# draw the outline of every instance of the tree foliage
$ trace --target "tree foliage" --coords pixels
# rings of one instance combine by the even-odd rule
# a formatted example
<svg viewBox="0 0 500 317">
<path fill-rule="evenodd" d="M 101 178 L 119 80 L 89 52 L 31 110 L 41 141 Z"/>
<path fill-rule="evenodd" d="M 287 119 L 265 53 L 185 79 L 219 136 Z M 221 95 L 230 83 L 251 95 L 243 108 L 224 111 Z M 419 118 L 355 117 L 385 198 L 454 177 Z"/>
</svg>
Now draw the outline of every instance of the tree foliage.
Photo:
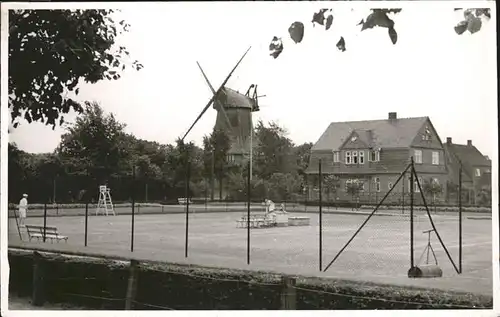
<svg viewBox="0 0 500 317">
<path fill-rule="evenodd" d="M 74 172 L 83 172 L 84 169 L 99 177 L 115 173 L 119 173 L 119 162 L 130 153 L 125 143 L 125 135 L 124 131 L 125 125 L 117 121 L 113 114 L 106 115 L 98 103 L 94 102 L 86 102 L 86 106 L 82 115 L 78 117 L 75 123 L 67 127 L 66 133 L 62 135 L 60 143 L 56 151 L 61 158 L 74 166 Z"/>
<path fill-rule="evenodd" d="M 139 70 L 144 66 L 138 62 L 131 60 L 125 47 L 115 45 L 116 38 L 121 34 L 128 31 L 130 25 L 123 21 L 115 22 L 113 16 L 114 10 L 9 10 L 9 103 L 13 122 L 22 116 L 29 122 L 36 121 L 43 122 L 54 127 L 64 122 L 64 115 L 72 110 L 80 113 L 84 111 L 84 107 L 71 97 L 67 92 L 79 93 L 78 85 L 82 82 L 95 83 L 104 79 L 115 80 L 120 78 L 120 73 L 128 67 Z"/>
<path fill-rule="evenodd" d="M 14 144 L 9 144 L 9 200 L 16 203 L 22 193 L 27 192 L 30 196 L 30 202 L 83 202 L 97 200 L 97 189 L 99 185 L 107 185 L 111 188 L 114 201 L 130 200 L 133 196 L 136 201 L 166 201 L 173 202 L 176 198 L 185 196 L 187 167 L 190 166 L 190 196 L 199 197 L 210 193 L 210 179 L 213 166 L 215 179 L 224 180 L 224 191 L 230 199 L 246 200 L 248 165 L 237 166 L 229 164 L 226 159 L 229 146 L 229 138 L 223 132 L 215 131 L 204 139 L 203 149 L 192 143 L 184 143 L 179 139 L 173 144 L 163 144 L 139 139 L 125 132 L 126 126 L 117 120 L 113 114 L 106 113 L 98 103 L 85 103 L 84 110 L 73 125 L 68 125 L 54 153 L 32 154 L 23 152 Z M 261 121 L 256 128 L 256 134 L 251 190 L 253 199 L 262 199 L 269 198 L 279 202 L 292 199 L 301 193 L 304 183 L 303 176 L 310 156 L 311 142 L 295 146 L 286 135 L 286 130 L 275 123 L 265 124 Z"/>
<path fill-rule="evenodd" d="M 378 27 L 387 29 L 388 37 L 393 44 L 396 44 L 398 40 L 398 34 L 396 30 L 395 23 L 391 16 L 401 12 L 402 8 L 391 8 L 385 9 L 373 8 L 367 17 L 361 20 L 357 25 L 361 27 L 361 31 L 372 29 Z M 475 9 L 454 9 L 464 11 L 464 20 L 460 22 L 454 27 L 456 33 L 460 35 L 467 31 L 473 34 L 481 30 L 483 19 L 490 19 L 491 15 L 489 8 L 477 8 Z M 323 8 L 313 13 L 311 22 L 314 28 L 317 25 L 324 27 L 325 31 L 331 30 L 334 23 L 334 17 L 331 9 L 327 8 Z M 299 21 L 295 21 L 290 26 L 288 30 L 290 38 L 297 44 L 302 42 L 305 32 L 305 25 Z M 284 48 L 283 44 L 282 37 L 274 36 L 269 47 L 270 55 L 275 59 L 282 53 Z M 340 36 L 336 46 L 339 51 L 346 52 L 346 42 L 343 36 Z"/>
</svg>

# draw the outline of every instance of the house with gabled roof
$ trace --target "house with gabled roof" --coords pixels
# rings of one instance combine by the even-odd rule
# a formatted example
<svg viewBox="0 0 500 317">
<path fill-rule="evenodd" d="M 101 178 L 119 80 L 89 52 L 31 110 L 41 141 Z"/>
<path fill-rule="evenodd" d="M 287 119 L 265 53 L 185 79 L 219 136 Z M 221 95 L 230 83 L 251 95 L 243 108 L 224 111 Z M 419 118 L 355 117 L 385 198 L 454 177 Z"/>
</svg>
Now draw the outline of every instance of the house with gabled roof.
<svg viewBox="0 0 500 317">
<path fill-rule="evenodd" d="M 451 137 L 448 137 L 444 146 L 449 175 L 449 181 L 454 187 L 458 186 L 459 180 L 459 170 L 462 165 L 462 187 L 465 191 L 465 203 L 475 204 L 477 196 L 481 189 L 486 188 L 491 188 L 491 171 L 492 163 L 490 159 L 482 154 L 472 143 L 472 140 L 468 140 L 466 145 L 453 143 Z"/>
<path fill-rule="evenodd" d="M 336 176 L 338 187 L 335 193 L 336 199 L 342 200 L 351 199 L 347 193 L 347 184 L 354 181 L 362 183 L 359 201 L 372 202 L 378 202 L 388 190 L 392 188 L 398 177 L 404 170 L 413 156 L 417 173 L 422 184 L 427 179 L 441 184 L 445 193 L 448 174 L 443 145 L 429 117 L 403 118 L 398 118 L 396 112 L 390 112 L 387 119 L 344 122 L 332 122 L 311 149 L 310 161 L 306 173 L 308 177 L 309 197 L 313 199 L 317 198 L 317 187 L 318 165 L 320 158 L 322 163 L 322 174 Z M 402 193 L 409 192 L 409 176 L 394 188 L 392 198 L 398 200 L 402 199 Z M 415 181 L 414 188 L 418 193 L 418 187 Z"/>
</svg>

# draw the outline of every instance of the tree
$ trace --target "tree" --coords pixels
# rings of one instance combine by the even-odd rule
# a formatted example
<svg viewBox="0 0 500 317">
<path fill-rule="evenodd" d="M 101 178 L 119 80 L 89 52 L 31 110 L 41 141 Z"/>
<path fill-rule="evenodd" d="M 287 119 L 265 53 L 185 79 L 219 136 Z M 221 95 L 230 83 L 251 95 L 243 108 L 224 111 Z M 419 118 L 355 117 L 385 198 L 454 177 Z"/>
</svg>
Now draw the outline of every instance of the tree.
<svg viewBox="0 0 500 317">
<path fill-rule="evenodd" d="M 330 193 L 334 193 L 335 194 L 340 185 L 340 180 L 338 176 L 332 175 L 325 175 L 324 178 L 324 186 L 327 192 L 327 200 L 329 203 L 330 199 Z"/>
<path fill-rule="evenodd" d="M 311 151 L 313 144 L 310 142 L 307 143 L 304 143 L 301 145 L 295 147 L 294 150 L 294 154 L 296 157 L 297 171 L 299 175 L 304 176 L 309 163 Z"/>
<path fill-rule="evenodd" d="M 153 163 L 148 155 L 139 155 L 134 161 L 136 168 L 136 174 L 139 179 L 144 183 L 144 192 L 145 194 L 144 199 L 147 203 L 148 199 L 148 184 L 151 180 L 154 181 L 160 180 L 162 177 L 162 172 L 159 166 Z"/>
<path fill-rule="evenodd" d="M 273 173 L 268 181 L 268 192 L 272 200 L 285 201 L 290 200 L 293 194 L 299 192 L 302 184 L 300 177 L 297 173 Z"/>
<path fill-rule="evenodd" d="M 359 180 L 354 180 L 350 182 L 347 182 L 346 185 L 346 192 L 350 195 L 351 195 L 353 202 L 355 197 L 356 199 L 356 209 L 359 208 L 358 203 L 359 194 L 361 190 L 362 190 L 364 186 L 364 182 Z"/>
<path fill-rule="evenodd" d="M 119 165 L 123 158 L 131 156 L 123 140 L 126 140 L 124 131 L 125 125 L 117 121 L 113 114 L 106 115 L 98 103 L 94 103 L 86 102 L 85 112 L 79 116 L 74 124 L 67 127 L 66 133 L 61 136 L 61 141 L 56 151 L 60 158 L 73 168 L 74 172 L 82 174 L 88 172 L 95 177 L 97 181 L 101 182 L 106 180 L 112 173 L 118 173 L 120 170 Z"/>
<path fill-rule="evenodd" d="M 436 213 L 436 197 L 442 193 L 443 189 L 441 185 L 434 179 L 433 178 L 429 178 L 424 180 L 423 188 L 422 188 L 425 194 L 430 195 L 432 198 L 432 203 Z"/>
<path fill-rule="evenodd" d="M 397 44 L 398 36 L 395 26 L 395 23 L 391 17 L 395 14 L 402 12 L 402 8 L 393 8 L 391 9 L 372 9 L 369 15 L 358 23 L 362 31 L 376 27 L 386 28 L 388 33 L 389 38 L 393 44 Z M 467 31 L 473 34 L 480 30 L 484 19 L 489 20 L 491 16 L 489 8 L 466 9 L 456 8 L 455 11 L 463 11 L 464 16 L 464 20 L 457 24 L 454 28 L 456 33 L 460 35 Z M 327 31 L 332 28 L 334 21 L 334 17 L 331 9 L 323 8 L 318 11 L 313 13 L 311 22 L 313 26 L 320 25 Z M 289 36 L 296 45 L 303 41 L 305 30 L 305 26 L 303 22 L 294 21 L 288 29 Z M 269 46 L 270 56 L 276 59 L 283 51 L 284 47 L 282 38 L 274 35 Z M 341 35 L 336 45 L 338 50 L 342 52 L 346 52 L 346 41 Z"/>
<path fill-rule="evenodd" d="M 118 35 L 128 31 L 130 25 L 123 21 L 116 23 L 113 19 L 114 10 L 9 10 L 9 105 L 14 126 L 19 124 L 14 121 L 22 116 L 29 122 L 38 121 L 54 126 L 64 123 L 64 115 L 72 110 L 82 114 L 85 108 L 66 93 L 71 92 L 78 94 L 78 85 L 81 81 L 95 83 L 104 79 L 115 80 L 120 79 L 120 74 L 128 65 L 139 71 L 144 66 L 136 61 L 130 60 L 128 52 L 124 46 L 115 47 L 115 40 Z"/>
<path fill-rule="evenodd" d="M 254 161 L 255 171 L 258 176 L 264 179 L 269 179 L 273 173 L 288 173 L 294 171 L 296 165 L 293 162 L 293 142 L 286 136 L 287 131 L 274 122 L 270 122 L 269 126 L 265 126 L 263 122 L 259 121 L 256 127 L 256 142 L 257 144 L 254 153 Z"/>
<path fill-rule="evenodd" d="M 227 174 L 228 170 L 226 167 L 227 155 L 230 148 L 230 139 L 227 133 L 222 130 L 215 129 L 209 136 L 204 136 L 203 141 L 203 176 L 210 179 L 211 189 L 211 199 L 214 199 L 214 177 L 219 181 L 219 194 L 222 198 L 222 180 Z"/>
</svg>

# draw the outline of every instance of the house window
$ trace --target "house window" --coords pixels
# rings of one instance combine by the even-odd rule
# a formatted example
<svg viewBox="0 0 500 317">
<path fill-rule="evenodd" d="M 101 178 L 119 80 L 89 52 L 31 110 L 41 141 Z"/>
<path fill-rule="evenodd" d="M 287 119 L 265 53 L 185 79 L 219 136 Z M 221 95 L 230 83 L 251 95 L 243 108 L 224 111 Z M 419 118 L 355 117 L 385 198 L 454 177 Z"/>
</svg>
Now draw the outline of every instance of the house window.
<svg viewBox="0 0 500 317">
<path fill-rule="evenodd" d="M 334 163 L 338 163 L 340 160 L 340 153 L 338 151 L 334 151 L 336 152 L 333 152 L 333 161 Z"/>
<path fill-rule="evenodd" d="M 359 151 L 359 164 L 364 164 L 364 151 Z"/>
<path fill-rule="evenodd" d="M 369 154 L 369 161 L 373 162 L 377 162 L 380 161 L 380 152 L 376 150 L 374 151 L 370 151 Z"/>
<path fill-rule="evenodd" d="M 420 193 L 418 192 L 420 192 L 418 184 L 420 183 L 421 186 L 422 184 L 422 179 L 420 176 L 418 179 L 418 183 L 416 179 L 414 182 L 414 192 Z"/>
<path fill-rule="evenodd" d="M 481 172 L 479 168 L 476 168 L 475 171 L 475 175 L 476 177 L 480 177 L 481 176 Z"/>
<path fill-rule="evenodd" d="M 432 178 L 432 180 L 433 184 L 438 185 L 439 185 L 439 182 L 438 178 Z"/>
<path fill-rule="evenodd" d="M 420 164 L 422 164 L 422 151 L 420 150 L 414 150 L 414 162 Z"/>
<path fill-rule="evenodd" d="M 439 165 L 439 152 L 433 151 L 432 154 L 432 164 L 435 165 Z"/>
<path fill-rule="evenodd" d="M 374 180 L 375 186 L 375 190 L 378 192 L 380 192 L 381 187 L 380 184 L 380 179 L 379 177 L 375 177 Z"/>
<path fill-rule="evenodd" d="M 353 151 L 352 154 L 352 160 L 353 162 L 351 163 L 355 164 L 358 164 L 358 153 L 357 151 Z"/>
<path fill-rule="evenodd" d="M 345 154 L 345 164 L 351 164 L 351 153 L 350 151 L 346 151 Z"/>
</svg>

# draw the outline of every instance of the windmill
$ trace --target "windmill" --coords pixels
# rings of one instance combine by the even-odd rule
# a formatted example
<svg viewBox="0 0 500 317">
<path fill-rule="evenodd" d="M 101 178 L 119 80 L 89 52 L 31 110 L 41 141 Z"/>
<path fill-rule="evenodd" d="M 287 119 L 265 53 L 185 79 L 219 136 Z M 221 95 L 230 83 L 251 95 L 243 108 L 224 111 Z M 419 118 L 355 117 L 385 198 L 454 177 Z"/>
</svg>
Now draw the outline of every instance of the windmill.
<svg viewBox="0 0 500 317">
<path fill-rule="evenodd" d="M 234 163 L 239 164 L 243 162 L 245 157 L 249 157 L 250 161 L 250 166 L 252 166 L 253 129 L 252 112 L 259 111 L 258 98 L 264 96 L 258 96 L 257 91 L 257 85 L 252 84 L 244 95 L 239 92 L 225 86 L 232 75 L 250 49 L 250 46 L 234 67 L 217 90 L 213 87 L 201 66 L 197 61 L 197 64 L 203 76 L 213 95 L 196 119 L 182 138 L 183 141 L 188 134 L 213 103 L 213 108 L 217 111 L 217 115 L 214 130 L 223 130 L 229 138 L 230 143 L 228 155 Z"/>
</svg>

